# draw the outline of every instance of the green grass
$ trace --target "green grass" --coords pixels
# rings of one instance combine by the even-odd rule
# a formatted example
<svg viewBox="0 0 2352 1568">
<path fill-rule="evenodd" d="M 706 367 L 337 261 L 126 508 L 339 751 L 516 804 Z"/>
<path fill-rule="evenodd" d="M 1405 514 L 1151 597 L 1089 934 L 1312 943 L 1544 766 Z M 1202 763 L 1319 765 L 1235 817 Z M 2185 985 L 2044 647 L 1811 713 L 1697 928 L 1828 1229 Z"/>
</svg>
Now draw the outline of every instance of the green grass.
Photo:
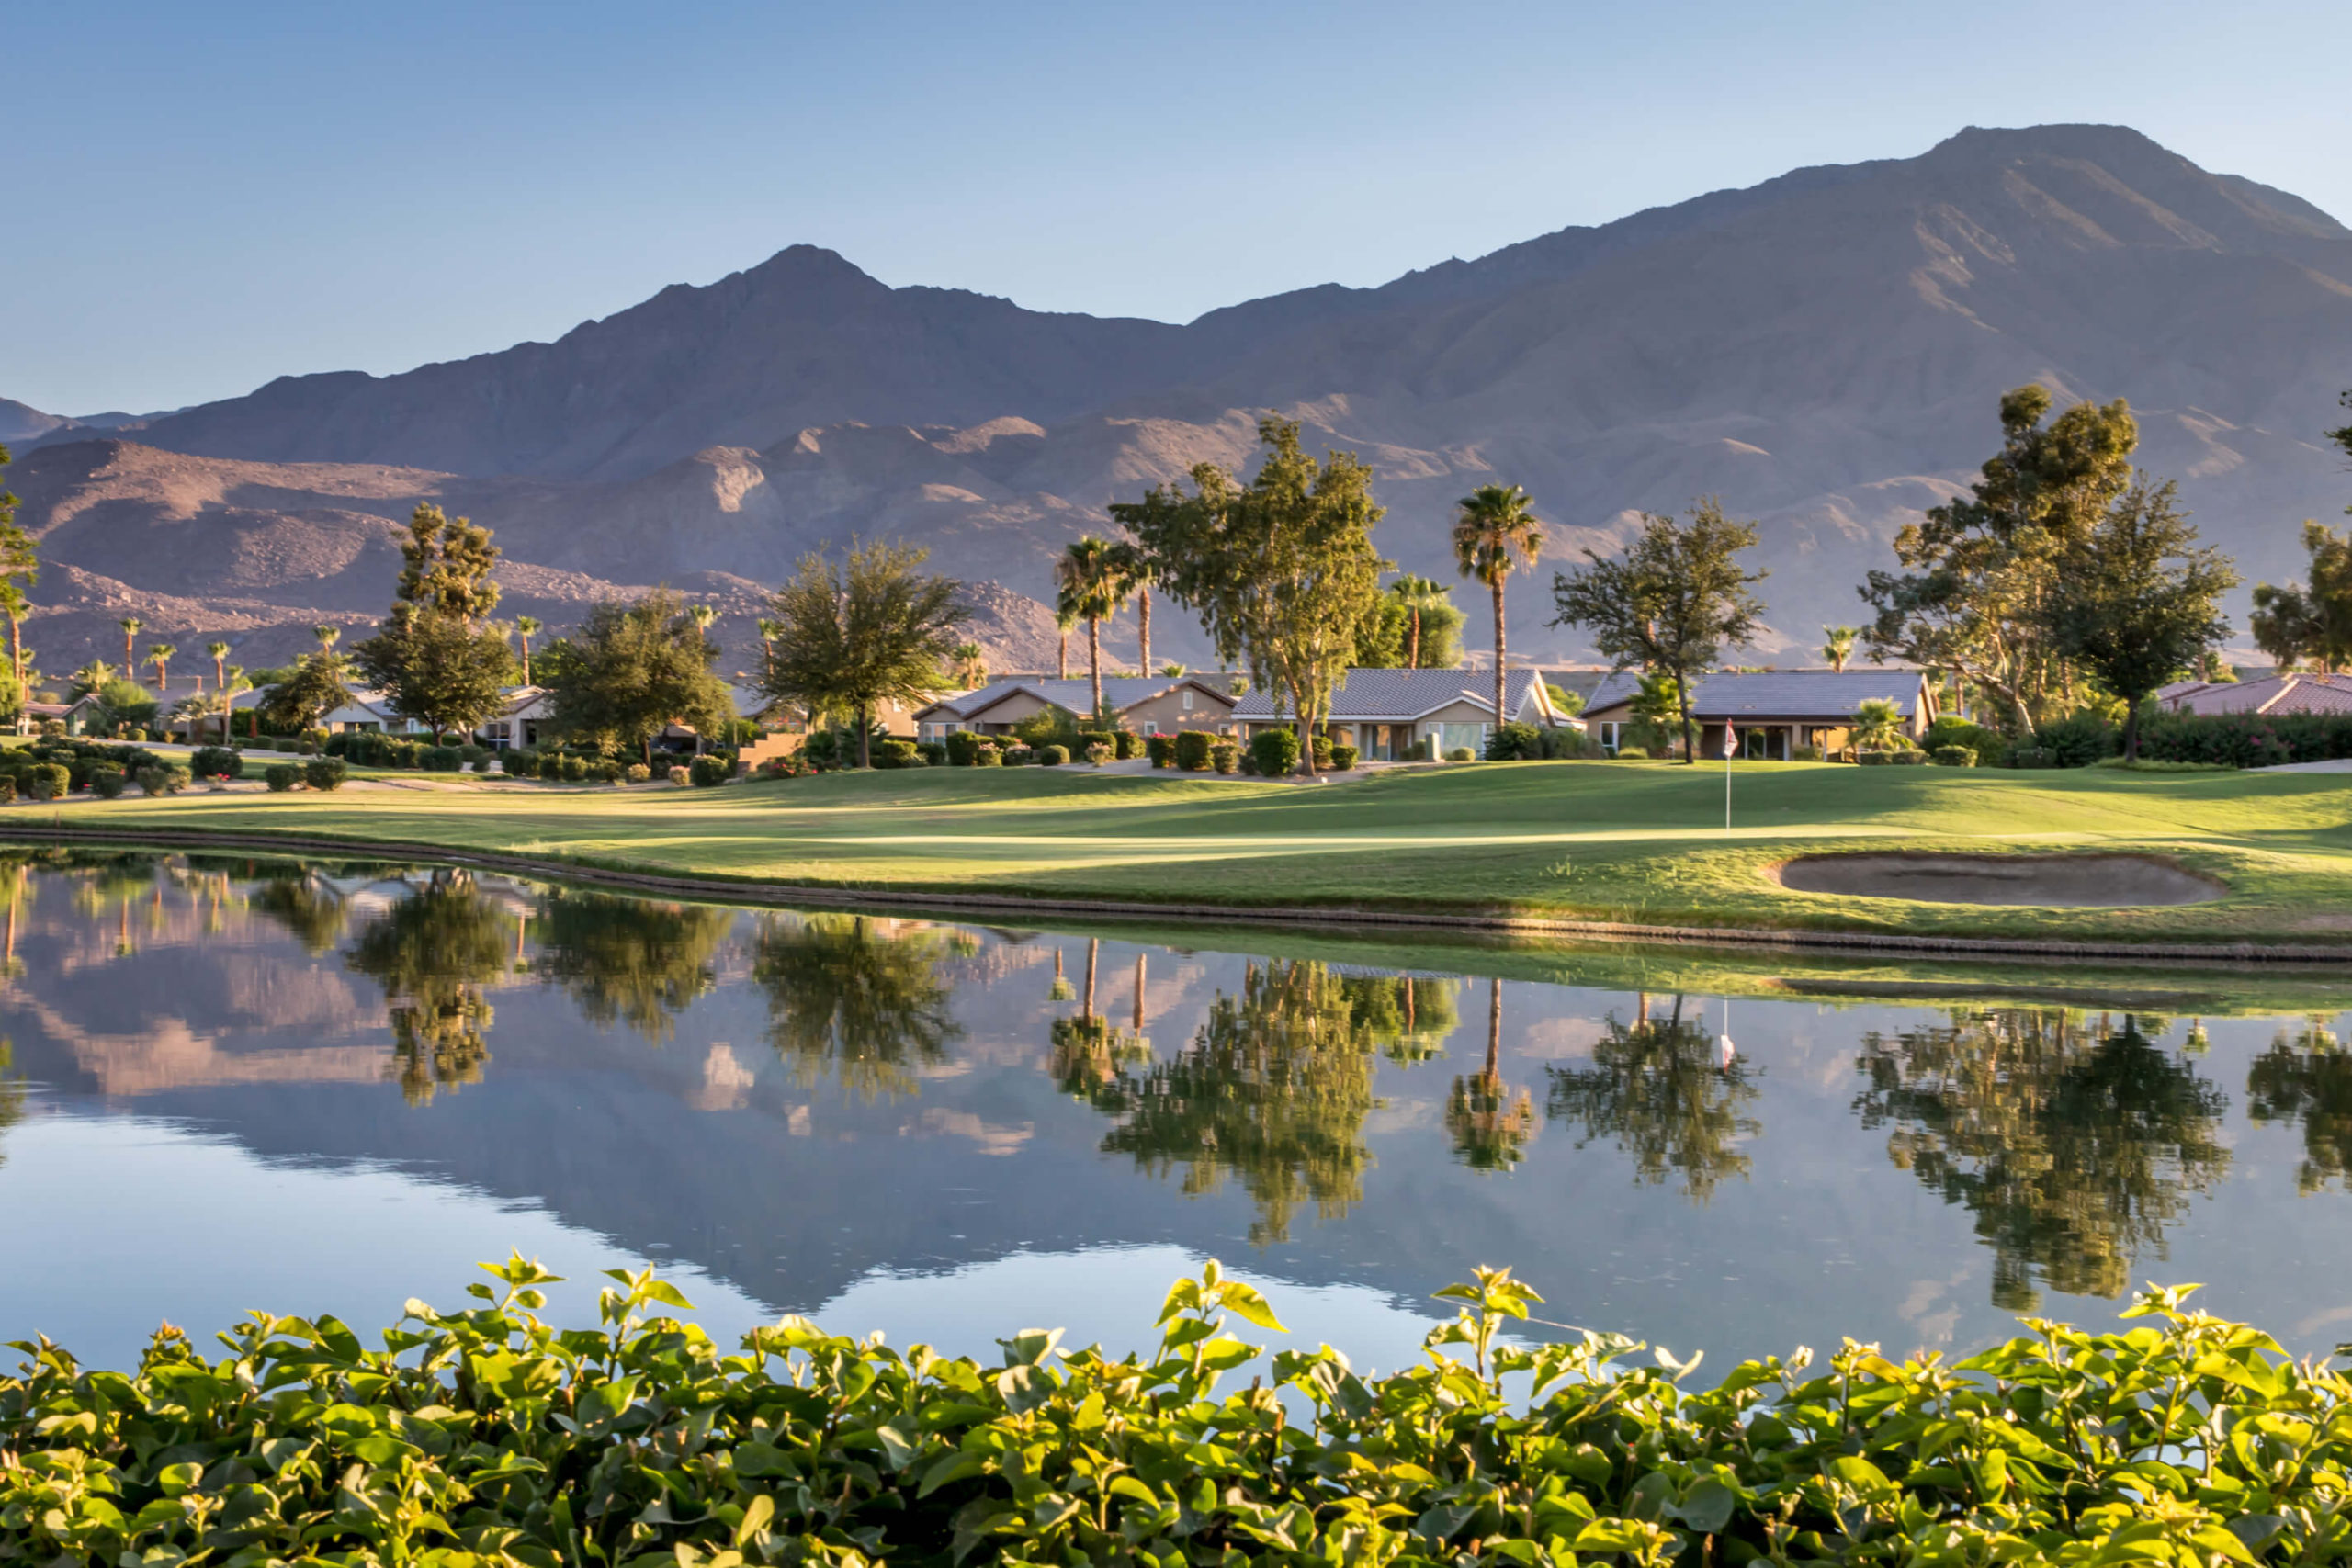
<svg viewBox="0 0 2352 1568">
<path fill-rule="evenodd" d="M 1317 786 L 1097 774 L 1086 770 L 948 770 L 849 774 L 707 790 L 639 792 L 524 784 L 269 796 L 209 795 L 0 811 L 0 832 L 11 823 L 274 831 L 525 853 L 581 864 L 840 888 L 1022 894 L 1231 907 L 1335 906 L 1462 913 L 1498 911 L 1642 923 L 2089 941 L 2288 942 L 2352 947 L 2352 779 L 2319 774 L 2020 772 L 1746 763 L 1734 771 L 1734 830 L 1723 829 L 1724 771 L 1658 762 L 1486 764 L 1388 773 L 1357 783 Z M 1989 908 L 1793 894 L 1768 880 L 1768 868 L 1796 852 L 1864 848 L 1955 849 L 1995 853 L 2115 849 L 2159 854 L 2222 880 L 2230 896 L 2207 906 L 2120 910 Z"/>
</svg>

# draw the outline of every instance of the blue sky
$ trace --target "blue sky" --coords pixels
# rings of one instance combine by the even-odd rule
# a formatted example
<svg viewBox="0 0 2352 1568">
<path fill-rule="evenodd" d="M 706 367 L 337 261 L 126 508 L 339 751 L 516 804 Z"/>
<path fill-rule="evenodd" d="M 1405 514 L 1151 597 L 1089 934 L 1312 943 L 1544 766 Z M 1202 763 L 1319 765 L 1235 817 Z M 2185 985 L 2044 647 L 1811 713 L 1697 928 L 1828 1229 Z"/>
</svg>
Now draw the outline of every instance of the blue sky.
<svg viewBox="0 0 2352 1568">
<path fill-rule="evenodd" d="M 1220 304 L 1323 280 L 1371 285 L 1411 268 L 1814 164 L 1914 154 L 1962 127 L 2091 119 L 2132 124 L 2200 164 L 2278 185 L 2352 220 L 2352 113 L 2340 75 L 2352 52 L 2352 6 L 2342 2 L 1999 7 L 1905 4 L 1 4 L 0 393 L 61 413 L 160 408 L 243 392 L 280 373 L 354 367 L 380 373 L 552 335 L 677 282 L 708 282 L 799 241 L 829 245 L 888 283 L 964 286 L 1038 308 L 1184 320 Z"/>
</svg>

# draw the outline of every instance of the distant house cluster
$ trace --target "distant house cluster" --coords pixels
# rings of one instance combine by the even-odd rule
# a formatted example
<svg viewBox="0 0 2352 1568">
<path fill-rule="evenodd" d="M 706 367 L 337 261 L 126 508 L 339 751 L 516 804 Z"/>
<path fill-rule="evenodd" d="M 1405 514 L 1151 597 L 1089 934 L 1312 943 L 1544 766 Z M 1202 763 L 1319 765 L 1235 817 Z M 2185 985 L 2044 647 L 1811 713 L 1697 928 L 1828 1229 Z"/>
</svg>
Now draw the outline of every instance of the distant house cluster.
<svg viewBox="0 0 2352 1568">
<path fill-rule="evenodd" d="M 1844 671 L 1807 671 L 1710 673 L 1695 681 L 1688 694 L 1701 756 L 1722 759 L 1729 747 L 1746 760 L 1790 761 L 1801 748 L 1817 748 L 1823 756 L 1844 750 L 1851 742 L 1855 713 L 1865 701 L 1891 701 L 1901 716 L 1903 730 L 1916 742 L 1939 717 L 1938 691 L 1925 671 L 1913 669 L 1874 669 Z M 1617 671 L 1604 678 L 1589 697 L 1581 717 L 1604 751 L 1613 754 L 1624 744 L 1641 680 L 1634 671 Z"/>
<path fill-rule="evenodd" d="M 2155 694 L 2160 708 L 2167 712 L 2203 716 L 2241 714 L 2267 715 L 2334 715 L 2352 713 L 2352 676 L 2291 671 L 2283 671 L 2243 682 L 2180 682 L 2163 687 Z"/>
</svg>

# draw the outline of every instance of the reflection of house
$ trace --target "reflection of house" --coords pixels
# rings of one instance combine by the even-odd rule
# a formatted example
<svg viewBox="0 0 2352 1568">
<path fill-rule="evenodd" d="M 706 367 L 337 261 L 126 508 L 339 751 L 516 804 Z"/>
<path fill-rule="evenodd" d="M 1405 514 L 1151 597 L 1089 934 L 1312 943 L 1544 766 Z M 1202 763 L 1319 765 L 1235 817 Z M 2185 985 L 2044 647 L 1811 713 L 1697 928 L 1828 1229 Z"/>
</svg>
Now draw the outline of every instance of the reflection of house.
<svg viewBox="0 0 2352 1568">
<path fill-rule="evenodd" d="M 1739 754 L 1752 760 L 1790 760 L 1795 749 L 1811 746 L 1828 755 L 1849 745 L 1854 714 L 1863 702 L 1878 698 L 1894 703 L 1901 717 L 1901 732 L 1917 741 L 1938 716 L 1936 693 L 1924 671 L 1905 669 L 1875 669 L 1842 671 L 1820 670 L 1707 674 L 1696 679 L 1688 696 L 1702 757 L 1724 756 L 1726 724 L 1738 737 Z M 1613 753 L 1623 742 L 1640 681 L 1635 671 L 1620 671 L 1600 683 L 1581 716 L 1604 750 Z"/>
<path fill-rule="evenodd" d="M 2352 714 L 2352 676 L 2296 672 L 2284 672 L 2241 682 L 2180 682 L 2160 689 L 2154 695 L 2164 711 L 2198 716 L 2228 715 Z"/>
<path fill-rule="evenodd" d="M 1088 723 L 1094 706 L 1091 681 L 1084 679 L 1021 678 L 998 682 L 978 690 L 941 698 L 908 716 L 921 739 L 938 739 L 956 730 L 994 735 L 1010 734 L 1017 725 L 1052 708 L 1059 708 Z M 1196 677 L 1105 677 L 1102 682 L 1103 700 L 1115 725 L 1142 735 L 1172 734 L 1190 729 L 1227 730 L 1236 700 L 1218 686 Z"/>
<path fill-rule="evenodd" d="M 1493 676 L 1462 670 L 1360 669 L 1349 671 L 1346 684 L 1334 693 L 1324 729 L 1340 743 L 1355 745 L 1364 760 L 1397 760 L 1424 740 L 1430 742 L 1438 758 L 1464 748 L 1481 757 L 1494 724 Z M 1555 713 L 1539 671 L 1515 670 L 1506 672 L 1507 721 L 1552 726 L 1573 722 Z M 1267 693 L 1250 693 L 1234 711 L 1247 736 L 1290 726 Z"/>
</svg>

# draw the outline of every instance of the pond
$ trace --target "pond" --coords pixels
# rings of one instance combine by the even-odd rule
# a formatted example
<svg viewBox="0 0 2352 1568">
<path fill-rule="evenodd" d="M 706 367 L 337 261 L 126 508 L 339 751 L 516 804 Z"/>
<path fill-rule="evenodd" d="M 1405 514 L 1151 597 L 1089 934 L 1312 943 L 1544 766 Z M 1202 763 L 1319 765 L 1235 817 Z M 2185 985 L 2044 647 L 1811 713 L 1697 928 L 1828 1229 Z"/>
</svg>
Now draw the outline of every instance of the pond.
<svg viewBox="0 0 2352 1568">
<path fill-rule="evenodd" d="M 94 1363 L 126 1366 L 162 1319 L 206 1336 L 255 1307 L 389 1325 L 412 1296 L 456 1307 L 477 1261 L 520 1249 L 571 1278 L 550 1310 L 585 1318 L 599 1269 L 658 1264 L 722 1337 L 785 1312 L 993 1358 L 993 1339 L 1034 1324 L 1120 1349 L 1144 1342 L 1166 1282 L 1213 1256 L 1265 1288 L 1295 1333 L 1385 1370 L 1410 1359 L 1442 1287 L 1481 1263 L 1509 1264 L 1545 1293 L 1547 1324 L 1616 1329 L 1715 1363 L 1852 1336 L 1899 1351 L 1982 1344 L 2030 1311 L 2104 1323 L 2140 1281 L 2206 1280 L 2211 1309 L 2257 1320 L 2303 1352 L 2352 1337 L 2352 1055 L 2336 1040 L 2347 990 L 2336 974 L 1912 970 L 1836 957 L 1714 959 L 1685 950 L 1523 950 L 1232 931 L 1016 930 L 875 914 L 726 908 L 426 868 L 86 851 L 15 852 L 0 858 L 6 972 L 0 993 L 0 1340 L 47 1333 Z"/>
</svg>

